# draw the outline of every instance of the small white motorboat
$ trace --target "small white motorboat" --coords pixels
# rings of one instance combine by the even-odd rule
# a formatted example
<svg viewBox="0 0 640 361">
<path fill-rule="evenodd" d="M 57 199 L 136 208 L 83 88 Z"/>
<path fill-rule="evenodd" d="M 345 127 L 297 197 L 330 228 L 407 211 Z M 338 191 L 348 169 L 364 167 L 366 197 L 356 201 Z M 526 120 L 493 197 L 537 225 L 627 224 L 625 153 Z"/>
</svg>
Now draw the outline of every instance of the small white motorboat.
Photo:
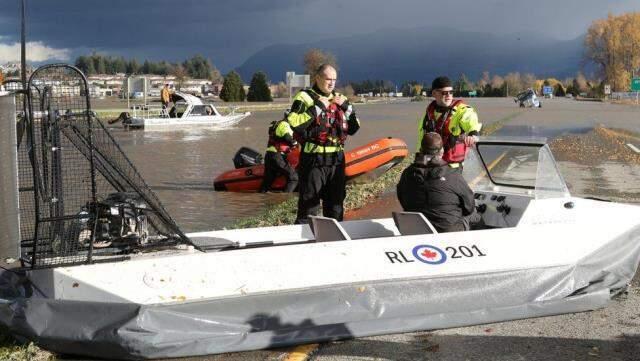
<svg viewBox="0 0 640 361">
<path fill-rule="evenodd" d="M 396 213 L 392 218 L 338 222 L 324 217 L 313 217 L 312 224 L 192 233 L 187 235 L 204 253 L 192 248 L 134 255 L 124 261 L 27 270 L 24 279 L 4 271 L 0 320 L 14 333 L 56 352 L 116 359 L 178 357 L 257 349 L 364 336 L 454 327 L 591 310 L 603 307 L 630 283 L 640 259 L 640 206 L 571 197 L 550 151 L 542 139 L 481 139 L 465 161 L 464 173 L 475 192 L 476 204 L 482 220 L 472 231 L 438 234 L 421 213 Z"/>
<path fill-rule="evenodd" d="M 144 128 L 145 129 L 166 129 L 175 127 L 188 126 L 228 127 L 236 124 L 250 115 L 250 112 L 240 113 L 236 114 L 234 110 L 230 114 L 222 115 L 212 103 L 204 104 L 201 99 L 192 95 L 177 91 L 171 95 L 174 106 L 168 110 L 158 106 L 155 107 L 147 105 L 143 106 L 134 106 L 129 117 L 122 120 L 123 126 L 128 129 Z"/>
</svg>

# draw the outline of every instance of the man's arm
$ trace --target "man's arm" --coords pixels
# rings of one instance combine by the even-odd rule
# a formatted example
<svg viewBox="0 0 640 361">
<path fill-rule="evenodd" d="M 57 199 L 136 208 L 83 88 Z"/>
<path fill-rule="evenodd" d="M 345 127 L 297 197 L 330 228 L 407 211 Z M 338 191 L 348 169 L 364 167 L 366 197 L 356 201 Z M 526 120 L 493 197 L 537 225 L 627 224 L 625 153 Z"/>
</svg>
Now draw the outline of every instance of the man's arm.
<svg viewBox="0 0 640 361">
<path fill-rule="evenodd" d="M 475 210 L 475 203 L 474 196 L 473 192 L 466 182 L 464 178 L 459 173 L 455 173 L 456 185 L 456 192 L 459 197 L 463 215 L 466 216 L 472 214 Z"/>
<path fill-rule="evenodd" d="M 360 128 L 360 122 L 357 116 L 353 107 L 350 103 L 346 97 L 341 94 L 336 94 L 332 100 L 341 108 L 344 113 L 348 123 L 348 135 L 354 135 Z"/>
<path fill-rule="evenodd" d="M 478 116 L 475 110 L 471 107 L 465 104 L 457 111 L 460 113 L 458 123 L 463 132 L 466 134 L 465 143 L 469 147 L 474 145 L 478 138 L 482 125 L 478 120 Z"/>
<path fill-rule="evenodd" d="M 310 108 L 314 105 L 314 101 L 308 93 L 304 91 L 300 91 L 294 97 L 290 112 L 287 116 L 287 121 L 293 131 L 304 137 L 306 128 L 309 124 L 309 121 L 314 117 L 309 112 Z"/>
<path fill-rule="evenodd" d="M 281 121 L 278 125 L 275 130 L 275 133 L 276 137 L 282 138 L 286 140 L 290 145 L 296 145 L 297 143 L 293 137 L 293 131 L 289 123 L 285 121 Z"/>
</svg>

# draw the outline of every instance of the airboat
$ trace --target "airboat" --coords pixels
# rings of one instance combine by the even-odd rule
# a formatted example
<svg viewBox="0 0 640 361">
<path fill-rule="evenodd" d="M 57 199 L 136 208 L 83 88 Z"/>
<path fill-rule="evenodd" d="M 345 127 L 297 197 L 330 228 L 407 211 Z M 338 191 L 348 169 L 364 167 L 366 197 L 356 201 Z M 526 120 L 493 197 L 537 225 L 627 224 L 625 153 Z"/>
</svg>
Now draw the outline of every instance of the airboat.
<svg viewBox="0 0 640 361">
<path fill-rule="evenodd" d="M 226 127 L 233 126 L 249 116 L 251 112 L 237 113 L 233 110 L 230 114 L 222 115 L 214 105 L 209 103 L 205 104 L 200 98 L 180 91 L 176 91 L 171 94 L 171 99 L 174 105 L 170 108 L 154 107 L 149 105 L 141 106 L 134 106 L 129 116 L 125 117 L 122 121 L 123 126 L 128 129 L 144 129 L 149 130 L 172 129 L 183 126 L 190 127 L 197 126 L 220 127 Z"/>
<path fill-rule="evenodd" d="M 26 92 L 19 94 L 18 111 L 14 95 L 0 96 L 2 150 L 12 161 L 2 162 L 2 215 L 0 219 L 0 252 L 5 263 L 0 279 L 0 321 L 18 338 L 32 340 L 44 348 L 61 353 L 116 359 L 177 357 L 259 349 L 382 334 L 428 330 L 600 309 L 629 285 L 640 259 L 640 207 L 571 196 L 544 138 L 482 138 L 465 160 L 464 175 L 475 192 L 476 208 L 483 220 L 469 232 L 438 233 L 421 213 L 397 212 L 387 218 L 338 222 L 330 218 L 312 217 L 310 224 L 190 233 L 183 233 L 90 108 L 89 99 L 81 95 L 57 97 L 51 85 L 64 79 L 68 87 L 86 87 L 84 76 L 71 66 L 48 66 L 34 71 Z M 16 142 L 16 118 L 26 117 L 26 139 Z"/>
</svg>

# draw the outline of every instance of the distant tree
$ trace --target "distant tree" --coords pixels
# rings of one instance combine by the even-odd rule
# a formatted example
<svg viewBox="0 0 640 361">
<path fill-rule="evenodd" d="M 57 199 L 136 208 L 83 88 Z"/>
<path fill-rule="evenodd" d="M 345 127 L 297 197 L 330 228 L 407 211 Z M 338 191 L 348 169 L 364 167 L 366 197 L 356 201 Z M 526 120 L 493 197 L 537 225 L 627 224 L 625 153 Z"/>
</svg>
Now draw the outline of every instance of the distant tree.
<svg viewBox="0 0 640 361">
<path fill-rule="evenodd" d="M 135 74 L 139 74 L 140 70 L 140 66 L 136 59 L 132 59 L 127 63 L 126 72 L 127 73 L 132 75 Z"/>
<path fill-rule="evenodd" d="M 170 74 L 176 77 L 177 85 L 178 88 L 180 88 L 187 75 L 187 73 L 185 69 L 182 65 L 178 64 L 175 64 L 171 69 Z"/>
<path fill-rule="evenodd" d="M 303 59 L 303 63 L 306 74 L 310 74 L 312 77 L 315 76 L 315 73 L 319 66 L 323 64 L 329 64 L 338 69 L 337 61 L 335 55 L 327 51 L 326 52 L 316 48 L 312 48 L 305 53 Z"/>
<path fill-rule="evenodd" d="M 613 90 L 622 91 L 628 90 L 632 74 L 640 68 L 640 12 L 633 12 L 615 16 L 611 14 L 605 19 L 595 20 L 588 29 L 585 39 L 585 57 L 587 61 L 595 64 L 600 75 L 604 77 L 605 81 L 611 85 Z"/>
<path fill-rule="evenodd" d="M 214 66 L 213 67 L 208 78 L 209 79 L 214 83 L 218 83 L 222 82 L 224 78 L 223 77 L 219 70 Z"/>
<path fill-rule="evenodd" d="M 554 87 L 554 96 L 562 97 L 566 96 L 566 90 L 564 86 L 561 82 L 558 82 Z"/>
<path fill-rule="evenodd" d="M 273 96 L 277 98 L 283 98 L 288 96 L 288 89 L 287 85 L 283 82 L 282 81 L 277 84 L 277 89 L 274 95 L 273 93 Z"/>
<path fill-rule="evenodd" d="M 268 83 L 267 77 L 265 73 L 261 71 L 257 71 L 253 76 L 249 88 L 247 95 L 247 101 L 251 102 L 260 101 L 273 101 Z"/>
<path fill-rule="evenodd" d="M 97 54 L 93 54 L 92 59 L 94 64 L 95 70 L 97 74 L 106 74 L 106 65 L 105 58 L 102 56 Z"/>
<path fill-rule="evenodd" d="M 423 85 L 421 84 L 414 84 L 412 90 L 413 88 L 413 96 L 420 96 L 422 95 Z"/>
<path fill-rule="evenodd" d="M 491 79 L 489 90 L 489 96 L 497 97 L 498 96 L 505 96 L 507 92 L 502 90 L 506 90 L 504 78 L 498 75 L 494 75 Z"/>
<path fill-rule="evenodd" d="M 1 85 L 4 81 L 4 77 L 2 72 L 0 69 L 0 83 Z"/>
<path fill-rule="evenodd" d="M 224 78 L 223 87 L 219 97 L 226 102 L 236 102 L 245 100 L 245 94 L 242 81 L 240 75 L 234 71 L 230 71 Z"/>
<path fill-rule="evenodd" d="M 512 96 L 521 92 L 524 90 L 522 84 L 521 76 L 519 72 L 513 72 L 506 75 L 504 79 L 505 96 Z"/>
<path fill-rule="evenodd" d="M 182 63 L 188 75 L 194 78 L 203 79 L 207 79 L 210 77 L 211 73 L 213 67 L 209 59 L 204 58 L 202 55 L 196 55 Z"/>
<path fill-rule="evenodd" d="M 468 91 L 472 89 L 472 85 L 468 79 L 465 74 L 461 74 L 460 76 L 453 85 L 454 92 L 456 92 L 457 96 L 466 95 L 467 95 Z"/>
<path fill-rule="evenodd" d="M 75 66 L 78 68 L 86 75 L 91 75 L 95 74 L 95 66 L 94 68 L 93 62 L 90 57 L 84 56 L 80 56 L 76 59 Z"/>
</svg>

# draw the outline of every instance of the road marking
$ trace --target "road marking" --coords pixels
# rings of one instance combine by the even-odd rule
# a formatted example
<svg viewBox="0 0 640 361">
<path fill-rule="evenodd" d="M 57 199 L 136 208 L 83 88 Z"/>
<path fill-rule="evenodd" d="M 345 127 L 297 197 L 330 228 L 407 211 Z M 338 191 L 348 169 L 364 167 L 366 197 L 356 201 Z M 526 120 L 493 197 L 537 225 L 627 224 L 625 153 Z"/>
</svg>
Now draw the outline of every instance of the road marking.
<svg viewBox="0 0 640 361">
<path fill-rule="evenodd" d="M 304 361 L 308 359 L 312 353 L 318 349 L 319 344 L 308 344 L 306 345 L 301 345 L 294 348 L 293 351 L 288 354 L 284 361 Z"/>
<path fill-rule="evenodd" d="M 503 153 L 487 166 L 487 168 L 489 171 L 491 170 L 506 156 L 507 152 L 503 152 Z M 470 187 L 474 187 L 480 180 L 487 177 L 487 172 L 483 172 L 480 174 L 474 179 L 469 183 Z"/>
<path fill-rule="evenodd" d="M 635 153 L 639 153 L 640 155 L 640 149 L 637 148 L 637 147 L 630 143 L 629 143 L 625 145 L 629 146 L 628 147 L 632 149 Z"/>
</svg>

